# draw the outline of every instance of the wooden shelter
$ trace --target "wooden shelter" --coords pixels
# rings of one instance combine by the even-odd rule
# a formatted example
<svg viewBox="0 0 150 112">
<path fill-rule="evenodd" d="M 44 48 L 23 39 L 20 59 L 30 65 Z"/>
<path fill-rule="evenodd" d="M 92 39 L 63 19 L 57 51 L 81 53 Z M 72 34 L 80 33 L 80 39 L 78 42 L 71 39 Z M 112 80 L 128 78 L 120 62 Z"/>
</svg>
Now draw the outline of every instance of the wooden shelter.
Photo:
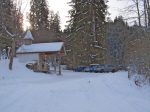
<svg viewBox="0 0 150 112">
<path fill-rule="evenodd" d="M 56 73 L 56 66 L 58 66 L 59 70 L 59 74 L 61 74 L 61 66 L 60 68 L 61 61 L 61 57 L 65 55 L 64 43 L 62 42 L 56 42 L 46 43 L 42 43 L 32 44 L 33 37 L 31 36 L 32 34 L 30 33 L 26 33 L 30 35 L 25 36 L 26 38 L 25 37 L 24 39 L 25 43 L 20 47 L 19 48 L 17 51 L 17 56 L 20 62 L 24 62 L 26 63 L 30 62 L 30 63 L 34 61 L 34 65 L 33 69 L 34 71 L 43 72 L 51 72 L 51 68 L 50 67 L 54 66 L 54 70 Z M 29 38 L 26 37 L 31 37 Z"/>
</svg>

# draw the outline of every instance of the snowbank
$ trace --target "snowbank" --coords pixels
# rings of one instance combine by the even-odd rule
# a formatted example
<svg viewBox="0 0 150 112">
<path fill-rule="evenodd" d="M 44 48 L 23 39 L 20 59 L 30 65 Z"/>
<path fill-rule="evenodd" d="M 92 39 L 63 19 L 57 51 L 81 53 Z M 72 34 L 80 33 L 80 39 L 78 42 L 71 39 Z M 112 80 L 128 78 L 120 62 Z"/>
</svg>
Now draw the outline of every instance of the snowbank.
<svg viewBox="0 0 150 112">
<path fill-rule="evenodd" d="M 25 68 L 25 64 L 22 64 L 15 60 L 12 72 L 8 70 L 8 62 L 9 61 L 5 60 L 0 63 L 0 111 L 3 112 L 150 112 L 150 88 L 148 87 L 139 88 L 134 85 L 128 80 L 126 72 L 108 73 L 107 74 L 101 73 L 97 74 L 93 73 L 80 73 L 69 71 L 64 71 L 62 76 L 44 74 L 42 73 L 35 73 Z"/>
</svg>

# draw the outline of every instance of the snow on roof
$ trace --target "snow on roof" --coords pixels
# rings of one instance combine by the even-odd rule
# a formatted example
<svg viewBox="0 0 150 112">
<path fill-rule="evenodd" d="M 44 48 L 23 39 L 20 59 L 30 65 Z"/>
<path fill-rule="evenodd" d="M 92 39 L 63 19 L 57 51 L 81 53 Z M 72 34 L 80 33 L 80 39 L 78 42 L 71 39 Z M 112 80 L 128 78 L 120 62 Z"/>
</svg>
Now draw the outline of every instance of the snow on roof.
<svg viewBox="0 0 150 112">
<path fill-rule="evenodd" d="M 51 43 L 42 43 L 36 44 L 26 45 L 22 45 L 17 51 L 17 53 L 32 53 L 47 52 L 54 52 L 61 51 L 62 48 L 64 44 L 63 42 L 55 42 Z"/>
<path fill-rule="evenodd" d="M 34 40 L 31 32 L 28 30 L 24 38 L 25 39 L 30 39 Z"/>
</svg>

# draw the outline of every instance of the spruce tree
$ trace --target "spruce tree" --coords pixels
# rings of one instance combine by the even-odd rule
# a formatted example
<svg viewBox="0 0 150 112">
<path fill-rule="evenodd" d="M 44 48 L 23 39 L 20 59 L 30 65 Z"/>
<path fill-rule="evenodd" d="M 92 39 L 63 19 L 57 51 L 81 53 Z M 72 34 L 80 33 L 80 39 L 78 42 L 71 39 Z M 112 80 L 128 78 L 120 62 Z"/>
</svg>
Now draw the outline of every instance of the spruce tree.
<svg viewBox="0 0 150 112">
<path fill-rule="evenodd" d="M 12 36 L 9 34 L 13 34 L 16 36 L 14 37 L 19 37 L 21 34 L 23 30 L 22 27 L 22 18 L 23 16 L 20 11 L 17 7 L 15 3 L 14 4 L 12 0 L 1 0 L 0 3 L 0 29 L 1 37 L 0 35 L 1 43 L 2 44 L 6 46 L 10 46 Z"/>
<path fill-rule="evenodd" d="M 13 4 L 11 0 L 1 0 L 0 7 L 1 8 L 0 15 L 0 19 L 1 25 L 5 25 L 3 26 L 8 27 L 6 28 L 10 30 L 8 31 L 12 31 L 13 23 L 13 17 L 12 19 L 13 15 Z"/>
<path fill-rule="evenodd" d="M 0 11 L 1 9 L 0 14 L 0 34 L 1 32 L 0 39 L 1 41 L 0 42 L 3 42 L 0 44 L 4 46 L 7 50 L 7 46 L 11 46 L 12 48 L 12 52 L 10 56 L 9 69 L 12 70 L 13 60 L 14 55 L 15 57 L 15 50 L 16 46 L 15 43 L 16 37 L 20 37 L 21 31 L 21 26 L 22 24 L 20 20 L 21 20 L 21 13 L 18 12 L 20 11 L 16 8 L 16 4 L 14 4 L 12 0 L 1 0 L 0 3 Z M 2 46 L 0 46 L 1 48 Z"/>
<path fill-rule="evenodd" d="M 70 37 L 72 41 L 72 49 L 73 65 L 77 66 L 78 65 L 88 65 L 94 63 L 104 63 L 105 50 L 104 48 L 105 32 L 104 28 L 105 22 L 105 17 L 107 12 L 107 8 L 106 4 L 104 0 L 72 0 L 70 3 L 71 7 L 72 5 L 72 10 L 70 10 L 70 14 L 71 18 L 70 23 L 70 28 L 72 32 Z"/>
<path fill-rule="evenodd" d="M 56 38 L 59 39 L 60 39 L 61 33 L 60 22 L 60 18 L 59 13 L 58 13 L 51 15 L 51 19 L 52 19 L 50 23 L 50 29 L 56 34 Z"/>
<path fill-rule="evenodd" d="M 49 27 L 49 12 L 48 5 L 46 0 L 31 0 L 31 7 L 29 17 L 30 22 L 31 26 L 31 29 L 35 30 L 44 29 L 48 29 Z"/>
</svg>

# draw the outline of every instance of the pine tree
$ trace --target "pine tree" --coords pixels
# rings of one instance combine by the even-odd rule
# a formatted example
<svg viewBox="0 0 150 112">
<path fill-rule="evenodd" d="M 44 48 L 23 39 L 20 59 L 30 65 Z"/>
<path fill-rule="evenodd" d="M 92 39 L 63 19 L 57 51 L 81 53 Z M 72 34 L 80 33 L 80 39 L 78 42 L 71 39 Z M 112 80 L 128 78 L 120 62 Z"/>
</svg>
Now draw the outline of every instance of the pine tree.
<svg viewBox="0 0 150 112">
<path fill-rule="evenodd" d="M 124 21 L 122 16 L 118 16 L 120 17 L 116 17 L 114 21 L 108 22 L 107 23 L 106 45 L 107 45 L 107 63 L 117 65 L 124 65 L 124 56 L 126 51 L 125 48 L 126 39 L 129 35 L 129 29 L 128 29 L 129 27 L 125 21 Z"/>
<path fill-rule="evenodd" d="M 31 27 L 31 29 L 35 30 L 44 29 L 48 29 L 49 27 L 49 11 L 48 7 L 47 2 L 46 0 L 31 0 L 31 7 L 29 16 Z"/>
<path fill-rule="evenodd" d="M 1 0 L 0 6 L 1 10 L 0 15 L 0 19 L 1 25 L 5 25 L 7 28 L 8 29 L 10 30 L 8 31 L 12 31 L 13 23 L 12 19 L 13 21 L 12 16 L 13 18 L 13 4 L 11 0 Z"/>
<path fill-rule="evenodd" d="M 56 38 L 59 39 L 61 38 L 61 33 L 60 22 L 60 18 L 59 13 L 55 13 L 57 14 L 52 14 L 51 16 L 50 29 L 56 34 Z"/>
<path fill-rule="evenodd" d="M 77 66 L 78 65 L 87 65 L 93 63 L 104 63 L 104 39 L 105 35 L 104 28 L 105 18 L 107 11 L 107 7 L 104 1 L 105 0 L 72 0 L 72 2 L 70 2 L 71 7 L 72 5 L 72 10 L 70 10 L 70 14 L 71 18 L 70 22 L 70 26 L 69 26 L 72 32 L 70 38 L 72 38 L 72 51 L 73 61 L 73 65 Z"/>
<path fill-rule="evenodd" d="M 2 41 L 1 42 L 3 45 L 4 43 L 6 47 L 6 45 L 9 46 L 10 46 L 11 41 L 11 37 L 13 37 L 9 34 L 13 34 L 16 36 L 14 37 L 19 37 L 19 34 L 20 36 L 23 30 L 22 27 L 22 22 L 23 24 L 22 20 L 23 16 L 21 13 L 20 9 L 17 8 L 16 4 L 13 4 L 12 0 L 1 0 L 0 3 L 0 11 L 1 9 L 0 16 L 0 29 L 1 37 L 0 37 Z M 3 43 L 2 42 L 3 40 Z"/>
<path fill-rule="evenodd" d="M 15 42 L 15 38 L 21 36 L 18 34 L 22 34 L 20 33 L 22 24 L 20 20 L 21 20 L 21 15 L 17 9 L 15 5 L 12 0 L 1 0 L 0 3 L 0 11 L 1 9 L 0 16 L 0 32 L 1 34 L 0 39 L 2 40 L 6 40 L 8 41 L 1 44 L 6 45 L 3 47 L 10 46 L 12 47 L 12 52 L 13 53 L 11 53 L 9 65 L 9 69 L 12 70 L 13 60 L 14 55 L 15 57 L 15 47 L 16 49 Z M 1 40 L 0 42 L 2 42 Z M 9 45 L 8 44 L 9 41 Z M 12 46 L 11 45 L 12 42 Z"/>
</svg>

